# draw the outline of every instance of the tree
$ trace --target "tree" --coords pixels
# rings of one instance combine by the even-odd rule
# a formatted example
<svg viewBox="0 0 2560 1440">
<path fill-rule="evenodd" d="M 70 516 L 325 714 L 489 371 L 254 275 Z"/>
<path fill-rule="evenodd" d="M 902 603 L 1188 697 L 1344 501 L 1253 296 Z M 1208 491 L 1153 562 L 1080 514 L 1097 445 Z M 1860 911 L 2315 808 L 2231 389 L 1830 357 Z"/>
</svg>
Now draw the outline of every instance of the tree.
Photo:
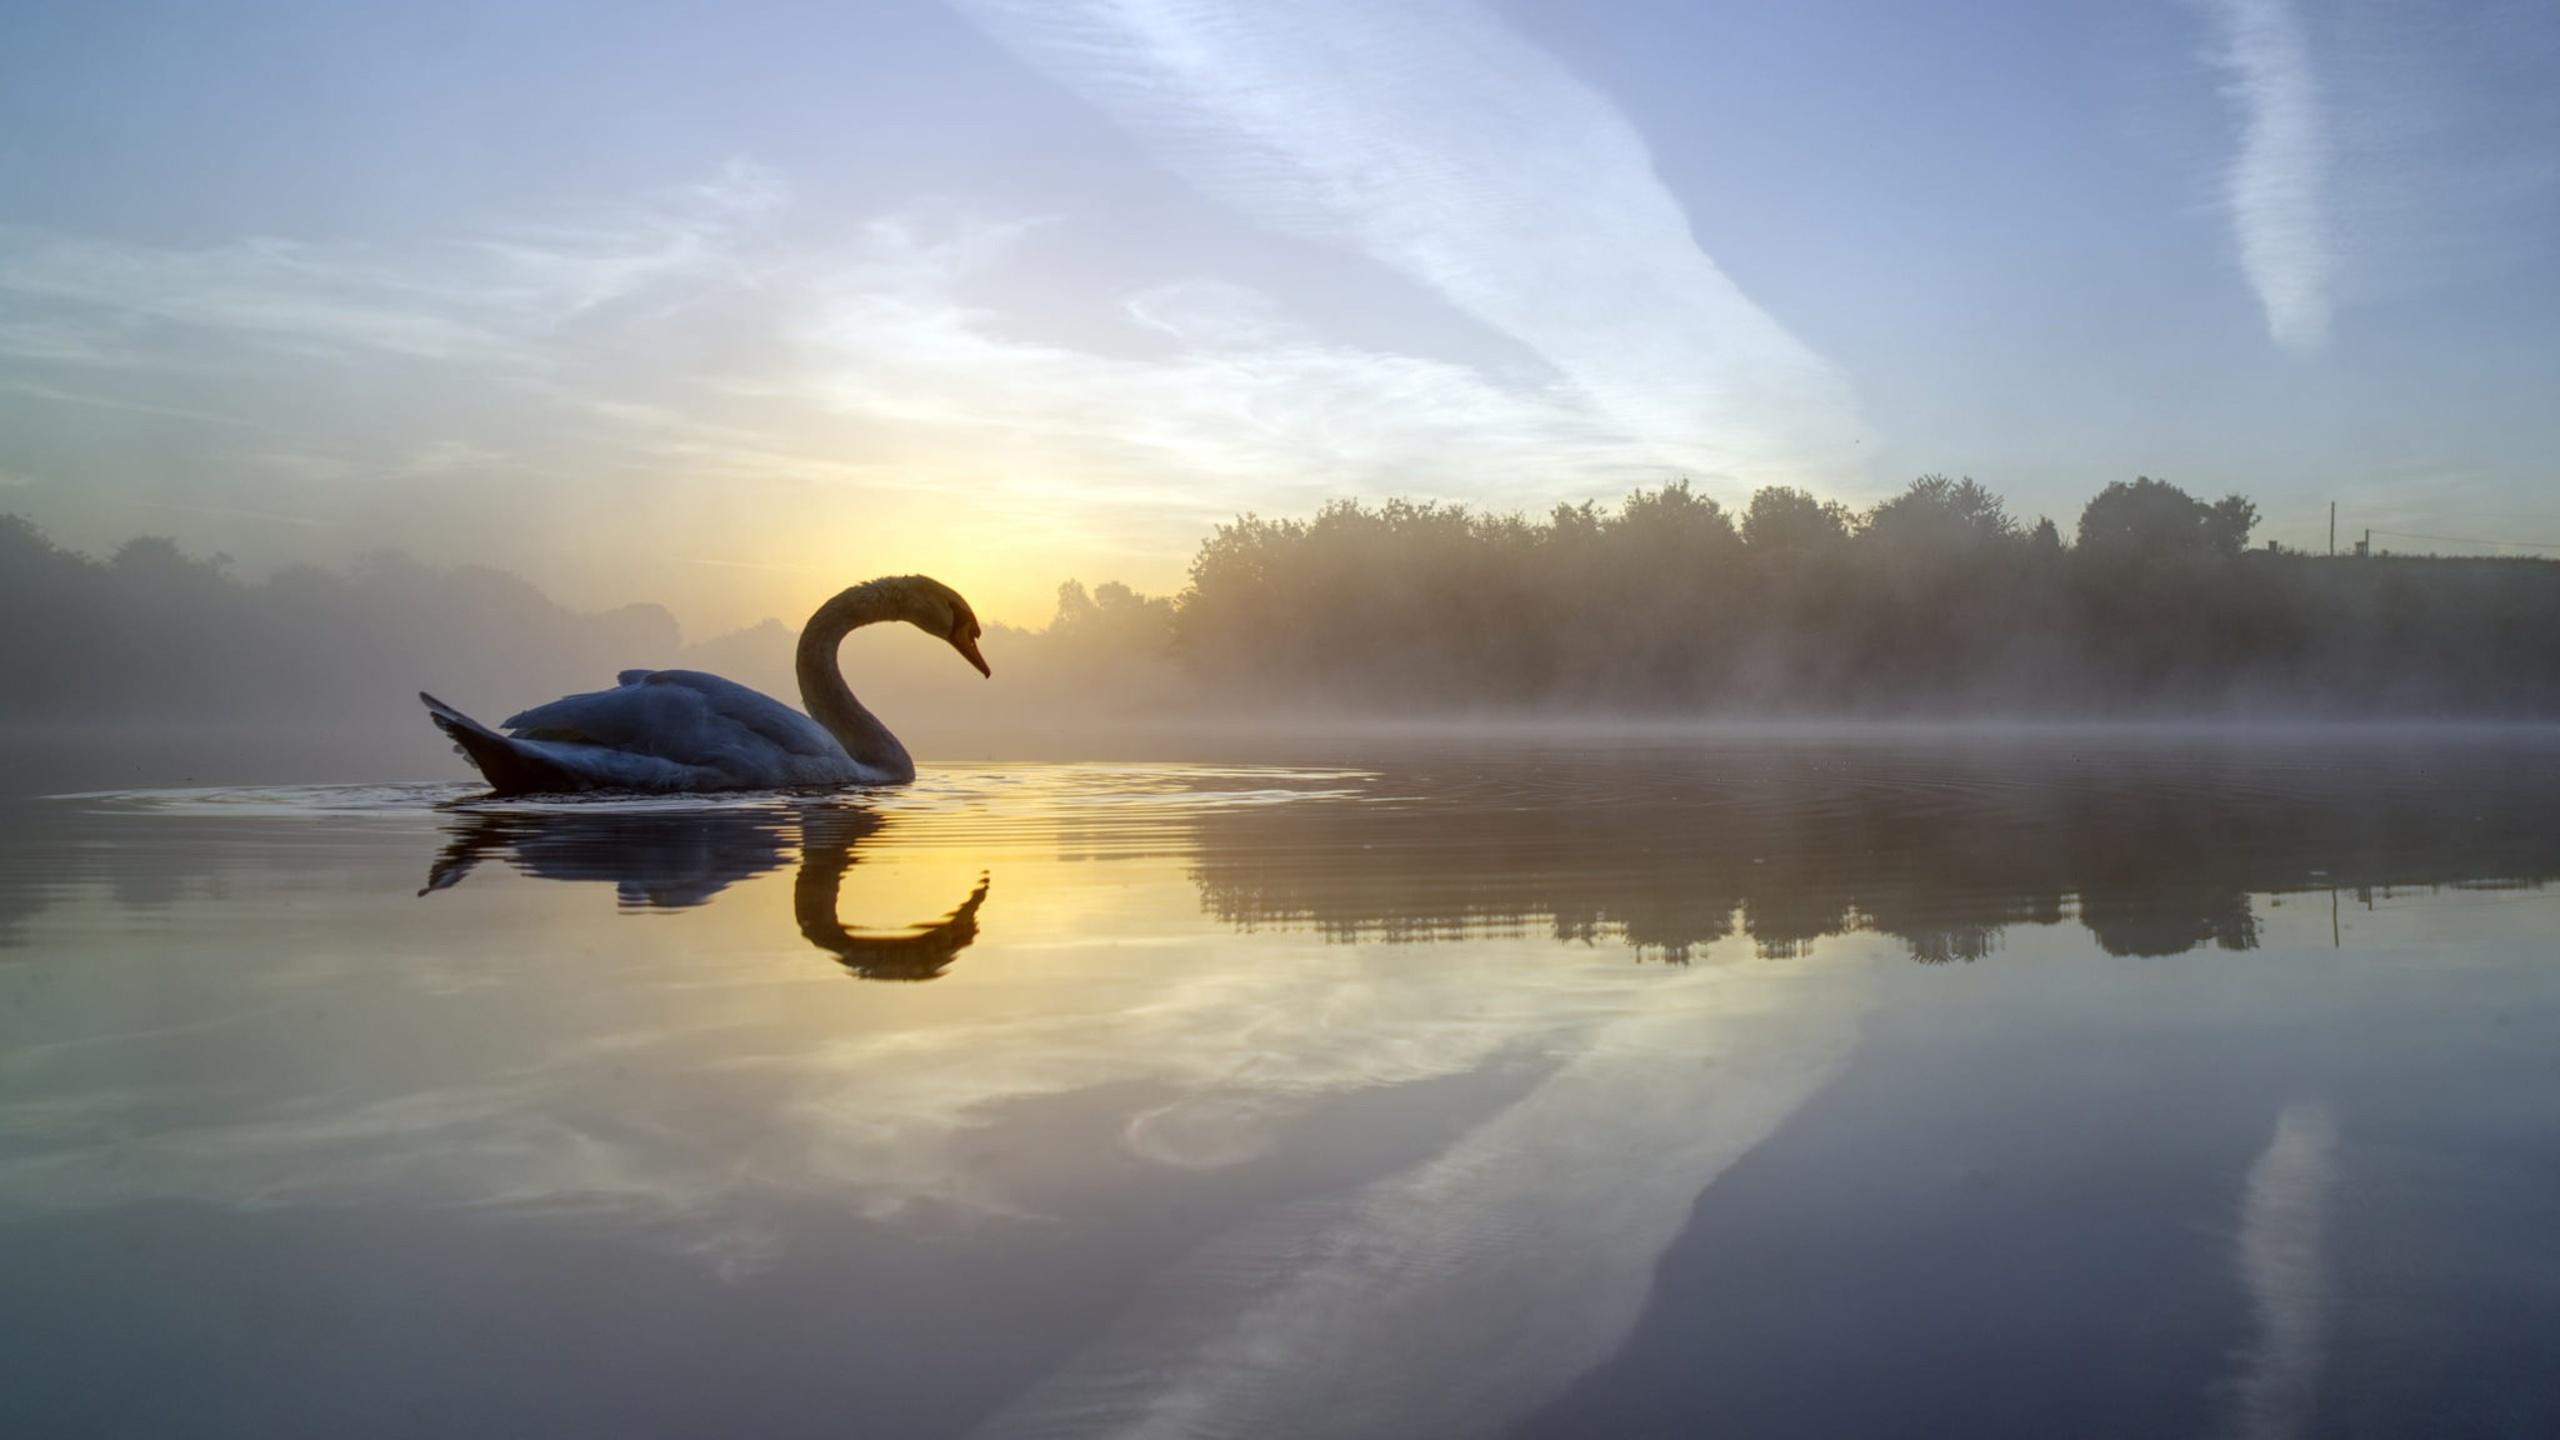
<svg viewBox="0 0 2560 1440">
<path fill-rule="evenodd" d="M 2231 494 L 2209 508 L 2204 527 L 2208 547 L 2223 555 L 2236 555 L 2247 549 L 2250 534 L 2258 520 L 2258 513 L 2254 503 L 2239 495 Z"/>
<path fill-rule="evenodd" d="M 1596 538 L 1601 533 L 1603 522 L 1597 502 L 1585 501 L 1578 505 L 1559 503 L 1553 509 L 1544 538 L 1549 544 L 1568 545 L 1584 543 Z"/>
<path fill-rule="evenodd" d="M 1098 608 L 1081 580 L 1070 579 L 1059 585 L 1056 611 L 1052 623 L 1052 630 L 1064 630 L 1090 623 Z"/>
<path fill-rule="evenodd" d="M 2016 528 L 2001 498 L 1969 477 L 1959 480 L 1933 473 L 1914 480 L 1902 494 L 1880 503 L 1870 513 L 1864 533 L 1878 542 L 1895 547 L 1922 550 L 1967 550 L 2014 537 Z"/>
<path fill-rule="evenodd" d="M 1080 581 L 1070 580 L 1060 585 L 1058 609 L 1047 634 L 1055 641 L 1079 650 L 1155 658 L 1165 653 L 1171 642 L 1175 606 L 1170 598 L 1146 596 L 1117 581 L 1103 582 L 1089 592 Z"/>
<path fill-rule="evenodd" d="M 1804 490 L 1783 486 L 1769 486 L 1756 491 L 1740 525 L 1743 539 L 1754 551 L 1766 553 L 1803 552 L 1848 539 L 1855 517 L 1840 503 L 1820 501 Z"/>
<path fill-rule="evenodd" d="M 1663 551 L 1713 554 L 1731 547 L 1739 541 L 1732 518 L 1714 498 L 1694 493 L 1687 480 L 1681 478 L 1654 491 L 1636 490 L 1629 495 L 1606 527 L 1614 535 L 1636 538 Z"/>
<path fill-rule="evenodd" d="M 2170 483 L 2142 476 L 2131 482 L 2112 482 L 2087 504 L 2079 523 L 2079 546 L 2095 556 L 2158 558 L 2181 554 L 2236 555 L 2245 549 L 2257 517 L 2254 504 L 2236 494 L 2209 506 Z"/>
</svg>

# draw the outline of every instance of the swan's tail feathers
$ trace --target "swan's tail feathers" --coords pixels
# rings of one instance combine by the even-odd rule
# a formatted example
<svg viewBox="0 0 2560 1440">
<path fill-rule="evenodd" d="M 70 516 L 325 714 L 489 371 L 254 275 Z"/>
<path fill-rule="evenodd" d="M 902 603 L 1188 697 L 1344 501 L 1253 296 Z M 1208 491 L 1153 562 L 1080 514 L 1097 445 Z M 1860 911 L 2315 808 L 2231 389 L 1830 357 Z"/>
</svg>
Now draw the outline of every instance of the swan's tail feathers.
<svg viewBox="0 0 2560 1440">
<path fill-rule="evenodd" d="M 418 696 L 429 711 L 432 722 L 455 743 L 456 749 L 477 768 L 498 795 L 559 792 L 584 788 L 580 776 L 528 749 L 421 690 Z"/>
</svg>

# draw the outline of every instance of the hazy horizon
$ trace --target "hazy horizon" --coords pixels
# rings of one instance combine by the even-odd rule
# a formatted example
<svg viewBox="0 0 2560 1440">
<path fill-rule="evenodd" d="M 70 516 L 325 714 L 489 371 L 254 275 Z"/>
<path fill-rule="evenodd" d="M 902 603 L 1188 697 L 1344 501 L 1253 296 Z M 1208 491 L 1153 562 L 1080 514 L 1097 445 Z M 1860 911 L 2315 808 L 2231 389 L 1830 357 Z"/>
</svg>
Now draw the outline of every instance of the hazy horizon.
<svg viewBox="0 0 2560 1440">
<path fill-rule="evenodd" d="M 491 563 L 582 609 L 662 602 L 696 635 L 799 614 L 851 578 L 921 569 L 960 585 L 991 619 L 1037 624 L 1069 576 L 1169 592 L 1212 522 L 1388 493 L 1535 512 L 1682 477 L 1730 507 L 1775 482 L 1866 505 L 1929 470 L 1980 476 L 2030 519 L 2138 472 L 2260 501 L 2263 537 L 2319 549 L 2334 499 L 2343 531 L 2559 541 L 2557 382 L 2560 14 L 2540 8 L 2267 1 L 1924 14 L 1867 0 L 1765 13 L 1653 5 L 1038 7 L 974 0 L 960 5 L 760 6 L 703 17 L 578 5 L 500 12 L 281 5 L 19 12 L 0 57 L 15 145 L 0 169 L 0 502 L 80 549 L 160 533 L 258 572 L 398 546 L 434 564 Z"/>
</svg>

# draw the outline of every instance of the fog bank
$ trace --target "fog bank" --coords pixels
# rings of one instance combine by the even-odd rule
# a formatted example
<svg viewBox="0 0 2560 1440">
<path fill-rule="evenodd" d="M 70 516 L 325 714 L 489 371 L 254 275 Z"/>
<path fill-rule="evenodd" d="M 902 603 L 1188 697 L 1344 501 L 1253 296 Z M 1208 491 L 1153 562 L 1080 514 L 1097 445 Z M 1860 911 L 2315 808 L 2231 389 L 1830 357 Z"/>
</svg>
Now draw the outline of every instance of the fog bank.
<svg viewBox="0 0 2560 1440">
<path fill-rule="evenodd" d="M 842 660 L 855 691 L 927 758 L 1161 757 L 1269 735 L 1424 735 L 1450 729 L 1656 733 L 1704 724 L 2548 720 L 2560 717 L 2560 564 L 2543 561 L 2311 555 L 2246 547 L 2255 509 L 2239 496 L 2208 504 L 2156 480 L 2111 486 L 2088 504 L 2068 545 L 2050 520 L 2023 526 L 1974 481 L 1927 477 L 1863 514 L 1784 488 L 1763 489 L 1738 516 L 1680 484 L 1531 519 L 1427 504 L 1334 504 L 1307 520 L 1240 519 L 1204 540 L 1178 597 L 1067 583 L 1048 627 L 989 631 L 990 683 L 928 637 L 889 626 L 853 636 Z M 338 571 L 303 566 L 251 581 L 161 538 L 133 539 L 102 560 L 63 550 L 21 519 L 0 520 L 0 728 L 10 739 L 0 781 L 50 785 L 432 777 L 461 773 L 415 705 L 422 688 L 492 722 L 555 695 L 607 687 L 624 668 L 703 668 L 795 701 L 792 622 L 691 639 L 655 604 L 582 614 L 494 568 L 435 568 L 383 551 Z"/>
</svg>

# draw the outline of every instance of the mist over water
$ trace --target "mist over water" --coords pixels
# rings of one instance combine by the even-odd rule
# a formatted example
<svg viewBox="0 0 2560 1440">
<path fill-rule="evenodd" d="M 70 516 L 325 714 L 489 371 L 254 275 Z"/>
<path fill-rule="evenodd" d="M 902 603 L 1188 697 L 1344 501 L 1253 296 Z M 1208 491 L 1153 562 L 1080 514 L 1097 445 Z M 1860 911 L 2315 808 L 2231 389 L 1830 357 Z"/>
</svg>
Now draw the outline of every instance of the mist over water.
<svg viewBox="0 0 2560 1440">
<path fill-rule="evenodd" d="M 1774 485 L 1734 512 L 1682 482 L 1533 517 L 1438 504 L 1334 502 L 1303 521 L 1240 517 L 1200 541 L 1185 588 L 1171 597 L 1068 581 L 1043 628 L 996 626 L 983 639 L 997 671 L 990 683 L 899 624 L 858 632 L 840 656 L 856 693 L 926 754 L 949 758 L 1194 758 L 1287 735 L 1508 724 L 1534 735 L 1653 728 L 1827 724 L 2548 724 L 2560 717 L 2560 666 L 2546 637 L 2560 606 L 2560 562 L 2248 550 L 2256 507 L 2237 495 L 2210 504 L 2150 478 L 2109 485 L 2083 509 L 2070 546 L 2050 518 L 2026 526 L 1987 486 L 1927 475 L 1863 512 Z M 377 552 L 342 571 L 304 566 L 250 579 L 164 539 L 136 538 L 101 561 L 62 549 L 17 516 L 0 523 L 0 724 L 0 791 L 169 781 L 421 778 L 453 771 L 413 699 L 423 689 L 491 723 L 558 695 L 604 689 L 631 669 L 707 670 L 798 705 L 797 626 L 782 620 L 690 638 L 654 603 L 576 613 L 513 574 Z"/>
<path fill-rule="evenodd" d="M 2460 1416 L 2534 1431 L 2559 1418 L 2535 1357 L 2560 1334 L 2560 1276 L 2529 1260 L 2552 1223 L 2554 942 L 2560 751 L 2542 736 L 2237 739 L 2046 732 L 1983 737 L 1847 734 L 1539 744 L 1370 737 L 1277 764 L 960 764 L 876 794 L 489 802 L 466 784 L 159 789 L 8 802 L 0 861 L 0 1260 L 10 1353 L 39 1357 L 0 1403 L 13 1431 L 294 1433 L 1247 1434 L 2314 1434 Z M 149 1388 L 107 1382 L 136 1350 L 167 1357 Z"/>
</svg>

